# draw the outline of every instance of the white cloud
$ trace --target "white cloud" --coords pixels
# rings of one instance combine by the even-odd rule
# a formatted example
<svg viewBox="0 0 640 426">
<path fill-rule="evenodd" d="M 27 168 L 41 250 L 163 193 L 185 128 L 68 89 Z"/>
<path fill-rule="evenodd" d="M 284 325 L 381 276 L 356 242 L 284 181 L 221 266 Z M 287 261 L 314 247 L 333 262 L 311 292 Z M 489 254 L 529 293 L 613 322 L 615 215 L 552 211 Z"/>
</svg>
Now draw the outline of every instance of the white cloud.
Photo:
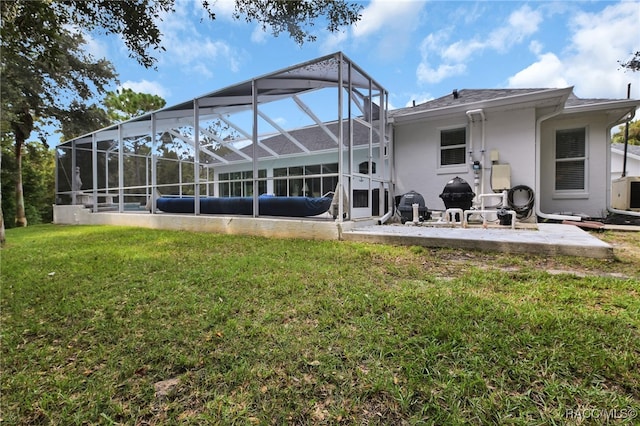
<svg viewBox="0 0 640 426">
<path fill-rule="evenodd" d="M 361 16 L 361 20 L 356 23 L 353 28 L 353 33 L 354 37 L 363 37 L 380 32 L 382 30 L 388 31 L 389 26 L 398 27 L 400 23 L 407 24 L 407 19 L 411 19 L 415 17 L 417 12 L 424 6 L 421 2 L 412 1 L 384 0 L 372 0 L 367 7 L 362 10 Z"/>
<path fill-rule="evenodd" d="M 529 6 L 525 5 L 525 6 L 511 14 L 509 18 L 509 24 L 507 28 L 507 34 L 502 37 L 499 43 L 508 45 L 521 40 L 527 36 L 536 33 L 542 21 L 542 16 L 540 12 L 532 10 Z"/>
<path fill-rule="evenodd" d="M 410 45 L 412 32 L 415 31 L 420 22 L 421 12 L 426 6 L 426 2 L 410 0 L 371 0 L 361 12 L 361 19 L 349 28 L 333 33 L 325 32 L 320 51 L 331 52 L 338 50 L 348 50 L 345 45 L 348 41 L 353 43 L 352 49 L 356 50 L 365 49 L 374 50 L 369 47 L 362 47 L 366 44 L 371 43 L 376 45 L 375 50 L 379 53 L 379 57 L 389 60 L 400 56 Z"/>
<path fill-rule="evenodd" d="M 532 51 L 538 54 L 538 60 L 509 79 L 509 85 L 513 87 L 533 86 L 556 87 L 560 82 L 565 86 L 574 85 L 576 94 L 582 97 L 625 97 L 627 82 L 638 79 L 630 73 L 621 71 L 618 61 L 628 58 L 629 54 L 637 50 L 640 37 L 640 9 L 637 2 L 622 2 L 605 7 L 600 13 L 577 13 L 569 23 L 573 32 L 569 46 L 563 52 L 543 53 L 534 44 Z M 640 88 L 635 84 L 634 93 L 640 93 Z"/>
<path fill-rule="evenodd" d="M 562 76 L 564 65 L 558 57 L 552 53 L 541 54 L 538 61 L 508 79 L 508 87 L 521 88 L 537 88 L 541 87 L 548 88 L 560 88 L 570 86 Z"/>
<path fill-rule="evenodd" d="M 541 54 L 543 50 L 543 44 L 536 40 L 534 40 L 530 42 L 529 46 L 529 50 L 533 53 L 537 55 Z"/>
<path fill-rule="evenodd" d="M 267 42 L 269 34 L 266 30 L 261 27 L 263 26 L 259 24 L 257 25 L 256 25 L 251 35 L 251 41 L 254 43 L 259 44 L 263 44 Z"/>
<path fill-rule="evenodd" d="M 542 21 L 542 14 L 532 9 L 527 4 L 510 14 L 506 21 L 504 26 L 496 29 L 487 34 L 477 34 L 473 38 L 465 40 L 458 40 L 447 44 L 452 34 L 456 34 L 454 29 L 448 28 L 437 33 L 433 33 L 426 37 L 421 44 L 422 60 L 417 69 L 417 74 L 419 82 L 436 83 L 450 77 L 464 73 L 467 69 L 466 64 L 470 58 L 479 52 L 490 50 L 501 52 L 507 51 L 515 45 L 521 43 L 528 37 L 537 32 Z"/>
<path fill-rule="evenodd" d="M 85 49 L 88 53 L 96 59 L 106 58 L 108 54 L 108 49 L 106 45 L 89 34 L 83 34 Z"/>
<path fill-rule="evenodd" d="M 179 64 L 186 74 L 196 74 L 205 78 L 212 78 L 214 74 L 213 69 L 227 69 L 237 73 L 239 67 L 241 50 L 232 48 L 229 44 L 221 40 L 216 40 L 202 33 L 201 30 L 206 30 L 206 25 L 193 25 L 192 15 L 199 15 L 203 13 L 201 3 L 190 1 L 178 1 L 175 8 L 175 12 L 162 17 L 162 21 L 158 23 L 160 29 L 163 35 L 163 47 L 167 50 L 158 58 L 161 63 Z M 228 11 L 228 2 L 219 0 L 213 7 L 214 11 Z M 203 21 L 208 21 L 209 17 L 202 17 Z"/>
<path fill-rule="evenodd" d="M 498 28 L 493 31 L 486 37 L 486 41 L 480 41 L 476 40 L 469 42 L 476 50 L 491 49 L 496 51 L 503 52 L 515 45 L 520 43 L 529 36 L 536 33 L 542 21 L 542 16 L 540 12 L 532 10 L 527 4 L 519 9 L 511 13 L 505 26 Z"/>
<path fill-rule="evenodd" d="M 486 43 L 473 40 L 461 40 L 450 45 L 441 50 L 440 55 L 446 62 L 460 62 L 465 61 L 476 52 L 482 50 L 486 47 Z"/>
<path fill-rule="evenodd" d="M 121 84 L 120 88 L 127 88 L 139 93 L 145 93 L 159 96 L 165 99 L 170 95 L 169 91 L 157 82 L 151 82 L 147 80 L 136 81 L 127 81 Z"/>
<path fill-rule="evenodd" d="M 320 50 L 325 53 L 330 53 L 341 50 L 345 50 L 342 47 L 348 39 L 348 35 L 346 31 L 338 31 L 340 32 L 329 33 L 325 38 L 321 45 Z"/>
<path fill-rule="evenodd" d="M 235 8 L 235 0 L 214 0 L 212 1 L 208 1 L 209 7 L 215 14 L 217 20 L 221 17 L 231 20 L 233 19 L 233 15 Z M 207 19 L 209 19 L 203 6 L 202 10 L 203 16 Z M 200 0 L 199 3 L 202 4 L 204 0 Z"/>
<path fill-rule="evenodd" d="M 466 70 L 466 66 L 464 63 L 452 64 L 441 64 L 436 67 L 430 66 L 428 62 L 422 61 L 418 66 L 416 73 L 419 81 L 430 83 L 437 83 L 449 77 L 463 74 Z"/>
</svg>

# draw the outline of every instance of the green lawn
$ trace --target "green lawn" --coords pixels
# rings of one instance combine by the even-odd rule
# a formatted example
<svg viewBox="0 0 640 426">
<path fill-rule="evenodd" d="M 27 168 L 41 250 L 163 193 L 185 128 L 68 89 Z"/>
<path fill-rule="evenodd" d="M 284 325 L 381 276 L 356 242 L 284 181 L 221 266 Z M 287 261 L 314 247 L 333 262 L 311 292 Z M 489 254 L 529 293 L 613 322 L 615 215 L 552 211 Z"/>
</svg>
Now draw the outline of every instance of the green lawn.
<svg viewBox="0 0 640 426">
<path fill-rule="evenodd" d="M 288 240 L 113 227 L 48 225 L 7 230 L 7 244 L 1 251 L 1 424 L 355 424 L 477 424 L 635 424 L 640 407 L 640 241 L 637 233 L 602 234 L 603 239 L 617 243 L 618 260 L 540 257 L 336 242 Z"/>
</svg>

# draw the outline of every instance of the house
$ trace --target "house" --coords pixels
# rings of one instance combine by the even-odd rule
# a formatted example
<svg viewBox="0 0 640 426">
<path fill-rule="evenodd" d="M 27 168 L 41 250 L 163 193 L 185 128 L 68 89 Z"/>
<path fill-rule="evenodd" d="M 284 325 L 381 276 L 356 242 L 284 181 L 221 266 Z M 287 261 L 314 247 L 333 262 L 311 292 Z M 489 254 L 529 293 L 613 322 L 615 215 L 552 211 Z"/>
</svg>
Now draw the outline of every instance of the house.
<svg viewBox="0 0 640 426">
<path fill-rule="evenodd" d="M 450 94 L 419 105 L 390 111 L 389 120 L 393 128 L 395 174 L 393 178 L 396 194 L 414 190 L 422 194 L 429 208 L 444 209 L 443 201 L 439 197 L 448 181 L 456 177 L 466 180 L 478 195 L 515 187 L 528 189 L 533 195 L 531 218 L 576 219 L 586 216 L 596 218 L 605 217 L 610 204 L 611 164 L 610 133 L 612 129 L 628 119 L 640 105 L 639 100 L 581 99 L 573 94 L 572 87 L 556 89 L 517 89 L 455 90 Z"/>
<path fill-rule="evenodd" d="M 604 217 L 611 208 L 612 157 L 617 158 L 610 146 L 611 129 L 629 119 L 640 105 L 640 100 L 579 99 L 571 88 L 535 89 L 464 89 L 418 105 L 387 112 L 387 90 L 340 52 L 266 75 L 78 137 L 57 147 L 57 205 L 87 205 L 96 213 L 108 203 L 120 213 L 155 199 L 157 191 L 178 196 L 209 197 L 254 197 L 253 217 L 259 216 L 257 207 L 259 194 L 318 197 L 332 191 L 339 192 L 336 221 L 366 219 L 384 222 L 392 214 L 394 198 L 413 190 L 421 194 L 430 210 L 444 210 L 443 188 L 457 176 L 467 182 L 474 193 L 473 209 L 496 208 L 506 195 L 510 207 L 518 210 L 519 219 L 534 221 L 538 218 L 577 220 Z M 287 117 L 287 122 L 301 124 L 285 128 L 278 120 L 275 105 L 292 107 L 302 118 Z M 70 170 L 79 170 L 81 185 L 75 184 Z M 194 215 L 200 215 L 195 201 Z M 151 216 L 157 213 L 151 202 Z"/>
<path fill-rule="evenodd" d="M 620 143 L 613 143 L 611 146 L 611 180 L 621 178 L 624 167 L 624 144 Z M 627 148 L 626 173 L 627 176 L 640 176 L 640 146 L 636 145 L 628 145 Z"/>
</svg>

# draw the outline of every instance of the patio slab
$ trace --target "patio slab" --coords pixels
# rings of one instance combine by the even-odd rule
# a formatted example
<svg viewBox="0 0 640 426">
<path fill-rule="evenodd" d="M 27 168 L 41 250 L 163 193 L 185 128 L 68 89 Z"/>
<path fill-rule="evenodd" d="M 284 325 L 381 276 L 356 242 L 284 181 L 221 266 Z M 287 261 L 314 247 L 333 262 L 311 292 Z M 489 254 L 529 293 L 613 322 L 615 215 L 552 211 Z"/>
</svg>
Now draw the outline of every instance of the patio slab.
<svg viewBox="0 0 640 426">
<path fill-rule="evenodd" d="M 93 213 L 83 206 L 54 206 L 54 224 L 76 224 L 111 225 L 145 227 L 149 228 L 266 236 L 271 237 L 355 241 L 402 245 L 412 245 L 430 247 L 440 247 L 520 253 L 534 253 L 546 255 L 565 255 L 598 258 L 614 258 L 613 247 L 575 225 L 555 224 L 532 224 L 518 223 L 516 229 L 492 226 L 487 227 L 473 226 L 466 228 L 422 225 L 414 226 L 396 224 L 376 225 L 374 220 L 338 222 L 333 221 L 330 216 L 319 218 L 292 219 L 269 217 L 254 218 L 246 216 L 228 216 L 164 214 L 150 214 L 146 212 L 109 212 Z"/>
<path fill-rule="evenodd" d="M 466 228 L 435 227 L 426 225 L 413 226 L 403 225 L 369 225 L 342 232 L 341 238 L 346 241 L 355 241 L 402 245 L 412 245 L 430 247 L 439 247 L 519 253 L 530 253 L 546 255 L 563 255 L 598 258 L 613 258 L 613 247 L 576 226 L 560 224 L 542 224 L 537 224 L 537 229 L 484 228 L 480 227 Z"/>
</svg>

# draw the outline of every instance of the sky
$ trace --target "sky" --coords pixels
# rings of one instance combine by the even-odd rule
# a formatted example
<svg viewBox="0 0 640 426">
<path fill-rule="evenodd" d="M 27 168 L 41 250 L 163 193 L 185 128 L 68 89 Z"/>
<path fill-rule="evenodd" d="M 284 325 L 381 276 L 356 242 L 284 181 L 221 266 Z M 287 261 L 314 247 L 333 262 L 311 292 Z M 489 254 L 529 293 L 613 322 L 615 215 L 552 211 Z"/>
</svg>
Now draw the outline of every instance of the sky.
<svg viewBox="0 0 640 426">
<path fill-rule="evenodd" d="M 95 57 L 104 57 L 113 63 L 119 76 L 119 86 L 161 96 L 171 105 L 190 100 L 204 94 L 334 52 L 341 51 L 387 89 L 391 108 L 398 108 L 444 96 L 455 89 L 527 88 L 555 88 L 573 86 L 576 96 L 584 98 L 626 99 L 628 83 L 632 83 L 631 97 L 640 99 L 640 72 L 632 73 L 621 68 L 619 62 L 629 60 L 634 52 L 640 50 L 640 1 L 453 1 L 385 0 L 358 1 L 363 7 L 360 22 L 337 33 L 328 33 L 320 22 L 312 29 L 318 40 L 299 45 L 285 33 L 275 37 L 255 23 L 233 20 L 233 0 L 216 0 L 214 7 L 216 18 L 213 22 L 206 17 L 199 0 L 176 0 L 176 11 L 168 15 L 159 23 L 166 51 L 155 54 L 158 60 L 155 69 L 146 69 L 130 58 L 122 40 L 115 36 L 89 35 L 87 47 Z"/>
</svg>

